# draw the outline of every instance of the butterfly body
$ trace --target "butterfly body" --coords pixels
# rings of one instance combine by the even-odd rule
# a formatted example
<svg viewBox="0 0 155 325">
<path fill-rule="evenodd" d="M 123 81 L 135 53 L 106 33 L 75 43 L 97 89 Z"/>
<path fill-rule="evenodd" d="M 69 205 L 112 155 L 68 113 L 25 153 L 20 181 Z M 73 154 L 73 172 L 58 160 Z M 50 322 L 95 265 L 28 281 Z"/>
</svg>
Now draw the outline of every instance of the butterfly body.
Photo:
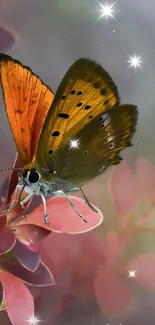
<svg viewBox="0 0 155 325">
<path fill-rule="evenodd" d="M 40 195 L 43 201 L 45 216 L 47 215 L 45 198 L 54 195 L 64 195 L 72 205 L 67 194 L 72 191 L 80 189 L 81 191 L 81 186 L 102 173 L 109 167 L 119 163 L 122 159 L 120 155 L 121 150 L 131 145 L 131 139 L 135 131 L 137 122 L 137 107 L 131 104 L 121 105 L 116 85 L 106 71 L 98 64 L 91 60 L 83 58 L 76 61 L 69 69 L 62 80 L 54 97 L 52 91 L 31 70 L 9 56 L 4 54 L 0 54 L 0 79 L 2 87 L 6 111 L 17 149 L 23 164 L 24 173 L 19 176 L 18 189 L 23 190 L 28 194 L 27 198 L 21 203 L 22 207 L 33 195 Z M 83 193 L 86 203 L 93 209 L 93 208 Z M 77 214 L 76 208 L 72 206 Z"/>
<path fill-rule="evenodd" d="M 65 184 L 64 182 L 53 178 L 54 179 L 49 182 L 44 181 L 46 180 L 41 179 L 41 176 L 37 170 L 33 169 L 29 171 L 25 171 L 23 174 L 19 174 L 19 178 L 18 183 L 22 189 L 23 185 L 24 187 L 24 191 L 29 194 L 33 193 L 35 195 L 40 195 L 41 192 L 45 197 L 48 197 L 56 195 L 56 192 L 62 190 L 65 192 L 70 192 L 73 190 L 74 192 L 74 188 L 70 185 L 70 187 L 68 183 Z"/>
</svg>

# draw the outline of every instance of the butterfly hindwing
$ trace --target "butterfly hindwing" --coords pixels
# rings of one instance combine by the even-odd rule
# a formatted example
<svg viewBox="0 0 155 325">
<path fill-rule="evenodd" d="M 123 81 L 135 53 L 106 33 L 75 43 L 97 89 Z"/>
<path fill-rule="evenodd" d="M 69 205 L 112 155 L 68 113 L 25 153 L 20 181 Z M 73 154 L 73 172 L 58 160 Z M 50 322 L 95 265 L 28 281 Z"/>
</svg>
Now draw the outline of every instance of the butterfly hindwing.
<svg viewBox="0 0 155 325">
<path fill-rule="evenodd" d="M 80 129 L 84 129 L 85 126 L 91 122 L 92 126 L 95 118 L 102 112 L 110 111 L 110 110 L 119 105 L 119 98 L 116 85 L 106 71 L 99 65 L 95 62 L 88 59 L 79 59 L 72 65 L 60 83 L 50 110 L 45 121 L 39 142 L 38 147 L 36 161 L 37 159 L 37 166 L 42 174 L 43 179 L 46 175 L 41 171 L 45 169 L 52 171 L 54 158 L 60 148 L 65 144 L 68 139 L 69 135 L 73 136 L 74 134 L 78 133 Z"/>
<path fill-rule="evenodd" d="M 0 54 L 0 77 L 6 110 L 11 129 L 15 142 L 18 152 L 22 160 L 24 168 L 27 165 L 32 166 L 32 162 L 35 158 L 35 152 L 37 148 L 37 145 L 45 118 L 53 100 L 53 94 L 51 90 L 27 67 L 23 66 L 20 62 L 13 59 L 9 56 L 4 54 Z"/>
<path fill-rule="evenodd" d="M 54 162 L 54 167 L 57 173 L 56 176 L 63 181 L 67 181 L 72 187 L 77 186 L 82 186 L 82 185 L 98 175 L 104 172 L 109 166 L 117 164 L 121 161 L 121 157 L 119 155 L 120 151 L 131 145 L 131 139 L 134 133 L 137 122 L 137 108 L 133 105 L 123 105 L 117 108 L 99 115 L 92 121 L 71 138 L 71 140 L 78 140 L 79 145 L 78 148 L 70 148 L 70 139 L 57 155 Z"/>
</svg>

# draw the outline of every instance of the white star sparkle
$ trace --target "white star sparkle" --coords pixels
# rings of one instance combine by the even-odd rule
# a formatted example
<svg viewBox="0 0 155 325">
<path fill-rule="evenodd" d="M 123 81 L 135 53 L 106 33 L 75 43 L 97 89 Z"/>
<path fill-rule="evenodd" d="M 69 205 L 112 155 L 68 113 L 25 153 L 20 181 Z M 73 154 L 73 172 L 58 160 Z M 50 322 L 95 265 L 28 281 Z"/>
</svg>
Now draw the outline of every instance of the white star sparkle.
<svg viewBox="0 0 155 325">
<path fill-rule="evenodd" d="M 79 150 L 79 140 L 70 140 L 70 149 L 72 148 L 75 149 L 73 148 L 78 148 Z"/>
<path fill-rule="evenodd" d="M 129 55 L 130 60 L 126 61 L 130 64 L 129 67 L 129 68 L 134 67 L 136 70 L 137 67 L 141 68 L 141 64 L 144 62 L 140 60 L 141 58 L 141 56 L 139 56 L 139 57 L 135 55 L 133 56 L 131 56 Z"/>
<path fill-rule="evenodd" d="M 128 277 L 131 278 L 135 278 L 136 276 L 136 270 L 128 270 Z"/>
<path fill-rule="evenodd" d="M 108 5 L 108 3 L 103 4 L 105 5 L 101 4 L 98 0 L 97 2 L 101 7 L 101 9 L 96 11 L 102 12 L 101 13 L 101 14 L 97 20 L 97 21 L 101 19 L 103 17 L 107 18 L 105 19 L 108 20 L 108 18 L 112 18 L 116 20 L 113 14 L 113 13 L 117 11 L 114 9 L 113 8 L 115 4 L 115 2 L 110 5 Z"/>
<path fill-rule="evenodd" d="M 28 325 L 37 325 L 42 321 L 40 320 L 36 317 L 35 316 L 31 316 L 27 322 L 30 324 Z"/>
</svg>

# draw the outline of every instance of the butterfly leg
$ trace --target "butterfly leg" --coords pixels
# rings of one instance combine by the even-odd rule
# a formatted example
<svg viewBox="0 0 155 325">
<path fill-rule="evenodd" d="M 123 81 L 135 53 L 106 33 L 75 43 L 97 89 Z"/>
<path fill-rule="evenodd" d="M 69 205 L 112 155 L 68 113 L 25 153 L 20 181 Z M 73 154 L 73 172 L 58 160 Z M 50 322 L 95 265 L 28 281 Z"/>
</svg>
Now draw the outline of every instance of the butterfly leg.
<svg viewBox="0 0 155 325">
<path fill-rule="evenodd" d="M 45 224 L 49 224 L 48 219 L 47 211 L 46 200 L 43 194 L 38 194 L 41 196 L 43 204 L 44 210 L 44 220 Z"/>
<path fill-rule="evenodd" d="M 55 195 L 60 195 L 64 196 L 69 203 L 72 208 L 79 217 L 86 223 L 87 223 L 87 221 L 78 211 L 71 200 L 62 190 L 58 190 L 58 191 L 52 193 Z"/>
<path fill-rule="evenodd" d="M 83 196 L 84 199 L 86 204 L 90 207 L 90 209 L 97 213 L 98 213 L 98 212 L 89 201 L 85 194 L 81 188 L 79 188 L 79 190 Z"/>
<path fill-rule="evenodd" d="M 44 220 L 46 224 L 50 223 L 48 221 L 47 211 L 46 204 L 46 200 L 43 194 L 39 194 L 37 195 L 41 196 L 43 202 L 44 210 Z M 35 193 L 30 193 L 24 200 L 20 202 L 21 207 L 24 209 L 24 206 L 27 201 L 29 201 L 29 200 L 34 194 Z"/>
<path fill-rule="evenodd" d="M 19 203 L 21 208 L 24 209 L 25 207 L 24 208 L 25 202 L 26 204 L 29 200 L 34 194 L 35 193 L 30 193 L 25 199 L 20 202 Z"/>
</svg>

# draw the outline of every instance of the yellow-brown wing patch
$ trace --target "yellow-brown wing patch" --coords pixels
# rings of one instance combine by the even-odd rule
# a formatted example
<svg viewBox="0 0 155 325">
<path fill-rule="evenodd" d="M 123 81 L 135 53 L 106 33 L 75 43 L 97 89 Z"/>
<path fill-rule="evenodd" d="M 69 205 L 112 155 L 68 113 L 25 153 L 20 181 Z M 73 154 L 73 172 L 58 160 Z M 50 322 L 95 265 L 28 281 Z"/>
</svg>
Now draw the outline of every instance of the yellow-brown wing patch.
<svg viewBox="0 0 155 325">
<path fill-rule="evenodd" d="M 0 54 L 0 78 L 4 99 L 6 111 L 8 118 L 11 130 L 13 135 L 18 152 L 22 160 L 24 166 L 28 165 L 32 165 L 32 161 L 35 160 L 35 153 L 37 145 L 43 124 L 46 116 L 53 100 L 53 94 L 51 90 L 27 67 L 23 66 L 19 61 L 14 60 L 9 56 L 4 54 Z"/>
<path fill-rule="evenodd" d="M 106 71 L 99 65 L 95 62 L 88 59 L 79 59 L 72 65 L 64 77 L 57 91 L 50 110 L 49 111 L 45 121 L 38 146 L 37 155 L 37 163 L 40 168 L 52 168 L 53 159 L 58 149 L 62 147 L 68 138 L 68 134 L 75 134 L 102 112 L 108 111 L 119 105 L 119 98 L 116 85 Z"/>
</svg>

